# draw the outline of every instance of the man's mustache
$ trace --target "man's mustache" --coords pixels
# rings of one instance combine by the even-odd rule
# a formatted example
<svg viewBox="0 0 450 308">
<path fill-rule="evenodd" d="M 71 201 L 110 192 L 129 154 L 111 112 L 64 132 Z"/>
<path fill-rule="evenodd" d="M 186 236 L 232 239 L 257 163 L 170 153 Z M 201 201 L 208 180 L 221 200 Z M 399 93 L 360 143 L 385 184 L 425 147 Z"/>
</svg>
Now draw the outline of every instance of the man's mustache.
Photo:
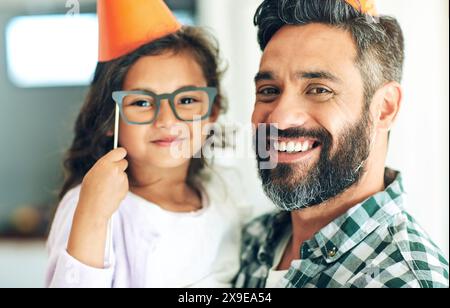
<svg viewBox="0 0 450 308">
<path fill-rule="evenodd" d="M 329 144 L 332 140 L 332 136 L 327 130 L 323 128 L 307 129 L 303 127 L 294 127 L 282 130 L 278 129 L 275 125 L 271 124 L 266 124 L 264 125 L 258 125 L 257 131 L 257 135 L 262 137 L 266 137 L 267 140 L 271 139 L 286 138 L 308 138 L 315 139 L 320 142 L 324 144 Z"/>
</svg>

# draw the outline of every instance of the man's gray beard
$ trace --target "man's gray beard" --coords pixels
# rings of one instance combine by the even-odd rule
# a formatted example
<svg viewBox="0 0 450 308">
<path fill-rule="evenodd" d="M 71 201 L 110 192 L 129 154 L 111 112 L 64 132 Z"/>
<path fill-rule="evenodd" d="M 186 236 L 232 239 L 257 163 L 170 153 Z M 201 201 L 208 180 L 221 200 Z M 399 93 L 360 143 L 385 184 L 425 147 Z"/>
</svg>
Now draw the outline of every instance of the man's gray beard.
<svg viewBox="0 0 450 308">
<path fill-rule="evenodd" d="M 278 208 L 284 211 L 294 211 L 321 204 L 341 194 L 359 181 L 365 171 L 365 163 L 370 154 L 371 140 L 370 119 L 363 115 L 361 120 L 353 126 L 348 128 L 338 139 L 338 148 L 332 157 L 330 153 L 332 145 L 331 136 L 323 130 L 321 153 L 318 162 L 307 171 L 307 165 L 295 164 L 279 164 L 275 169 L 269 170 L 260 169 L 259 173 L 263 184 L 263 190 Z M 308 173 L 298 176 L 302 167 Z"/>
<path fill-rule="evenodd" d="M 329 187 L 333 185 L 331 176 L 329 182 L 324 186 L 317 175 L 320 171 L 317 165 L 308 172 L 307 179 L 300 184 L 293 187 L 289 185 L 283 185 L 279 182 L 271 180 L 263 185 L 263 189 L 266 195 L 274 204 L 278 208 L 283 211 L 291 211 L 300 210 L 320 204 L 338 195 L 356 183 L 359 179 L 364 170 L 363 168 L 358 169 L 351 172 L 341 182 L 339 189 L 334 190 L 334 192 L 330 192 L 330 190 L 326 190 L 323 186 Z M 285 168 L 291 168 L 286 166 Z"/>
<path fill-rule="evenodd" d="M 289 188 L 286 186 L 282 187 L 280 183 L 276 183 L 271 180 L 267 183 L 263 183 L 263 189 L 266 195 L 280 210 L 285 211 L 293 211 L 309 207 L 309 205 L 313 203 L 317 196 L 322 194 L 320 185 L 319 181 L 313 179 L 312 182 L 307 180 L 307 184 L 299 185 L 294 188 Z M 310 173 L 318 173 L 318 168 L 316 166 Z"/>
</svg>

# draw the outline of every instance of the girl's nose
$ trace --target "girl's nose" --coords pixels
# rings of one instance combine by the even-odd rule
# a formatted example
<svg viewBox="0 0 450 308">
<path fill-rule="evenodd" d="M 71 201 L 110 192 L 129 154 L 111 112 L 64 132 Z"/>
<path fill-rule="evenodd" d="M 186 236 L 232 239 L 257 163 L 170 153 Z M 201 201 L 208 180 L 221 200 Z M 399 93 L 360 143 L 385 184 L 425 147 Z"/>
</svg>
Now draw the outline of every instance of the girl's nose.
<svg viewBox="0 0 450 308">
<path fill-rule="evenodd" d="M 155 124 L 156 128 L 169 128 L 173 126 L 178 120 L 174 114 L 169 104 L 168 100 L 164 99 L 165 100 L 161 100 L 161 104 L 160 107 L 159 112 L 155 120 Z"/>
</svg>

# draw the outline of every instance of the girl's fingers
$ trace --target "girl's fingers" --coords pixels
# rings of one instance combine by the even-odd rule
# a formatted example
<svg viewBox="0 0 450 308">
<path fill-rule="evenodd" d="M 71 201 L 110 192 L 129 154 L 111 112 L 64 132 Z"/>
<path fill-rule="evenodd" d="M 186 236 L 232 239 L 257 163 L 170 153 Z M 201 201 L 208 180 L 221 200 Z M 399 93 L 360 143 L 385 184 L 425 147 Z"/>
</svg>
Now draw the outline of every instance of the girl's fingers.
<svg viewBox="0 0 450 308">
<path fill-rule="evenodd" d="M 106 154 L 103 158 L 104 160 L 112 162 L 117 162 L 125 158 L 127 154 L 127 151 L 123 148 L 118 148 L 116 149 L 115 149 Z"/>
<path fill-rule="evenodd" d="M 120 171 L 125 171 L 127 169 L 128 165 L 128 161 L 124 159 L 120 160 L 120 161 L 116 163 Z"/>
</svg>

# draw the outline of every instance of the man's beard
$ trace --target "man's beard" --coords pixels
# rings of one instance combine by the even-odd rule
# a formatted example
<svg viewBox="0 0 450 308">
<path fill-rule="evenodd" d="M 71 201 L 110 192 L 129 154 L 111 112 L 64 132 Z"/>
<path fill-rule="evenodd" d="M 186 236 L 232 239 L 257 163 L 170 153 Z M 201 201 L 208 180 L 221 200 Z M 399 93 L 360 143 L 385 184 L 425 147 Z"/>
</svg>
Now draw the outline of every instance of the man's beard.
<svg viewBox="0 0 450 308">
<path fill-rule="evenodd" d="M 370 153 L 371 139 L 370 119 L 366 110 L 364 110 L 362 117 L 357 123 L 347 128 L 337 138 L 336 149 L 331 156 L 333 137 L 324 128 L 311 130 L 300 128 L 295 128 L 284 130 L 277 130 L 278 137 L 291 138 L 309 137 L 318 140 L 322 146 L 319 160 L 307 171 L 308 163 L 279 164 L 273 169 L 267 169 L 259 168 L 259 172 L 265 193 L 277 207 L 284 211 L 293 211 L 320 204 L 339 195 L 358 182 L 364 172 L 364 165 Z M 262 160 L 257 155 L 258 161 Z"/>
</svg>

